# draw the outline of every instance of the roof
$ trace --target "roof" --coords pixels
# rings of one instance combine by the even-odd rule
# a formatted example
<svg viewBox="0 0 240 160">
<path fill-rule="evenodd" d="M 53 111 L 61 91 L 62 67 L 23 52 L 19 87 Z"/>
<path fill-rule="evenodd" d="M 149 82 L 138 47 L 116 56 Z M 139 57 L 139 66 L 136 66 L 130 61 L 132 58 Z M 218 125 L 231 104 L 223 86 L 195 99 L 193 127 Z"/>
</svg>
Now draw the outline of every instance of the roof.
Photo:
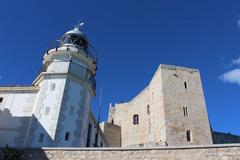
<svg viewBox="0 0 240 160">
<path fill-rule="evenodd" d="M 39 87 L 37 86 L 27 86 L 21 85 L 23 86 L 17 85 L 14 85 L 10 86 L 0 86 L 0 92 L 13 92 L 11 91 L 17 92 L 15 91 L 20 92 L 24 91 L 27 92 L 25 91 L 30 92 L 35 92 L 39 91 Z"/>
<path fill-rule="evenodd" d="M 71 34 L 73 34 L 81 37 L 85 39 L 86 41 L 87 39 L 87 38 L 85 34 L 81 31 L 80 32 L 79 28 L 76 28 L 75 26 L 75 28 L 65 33 L 64 35 Z"/>
</svg>

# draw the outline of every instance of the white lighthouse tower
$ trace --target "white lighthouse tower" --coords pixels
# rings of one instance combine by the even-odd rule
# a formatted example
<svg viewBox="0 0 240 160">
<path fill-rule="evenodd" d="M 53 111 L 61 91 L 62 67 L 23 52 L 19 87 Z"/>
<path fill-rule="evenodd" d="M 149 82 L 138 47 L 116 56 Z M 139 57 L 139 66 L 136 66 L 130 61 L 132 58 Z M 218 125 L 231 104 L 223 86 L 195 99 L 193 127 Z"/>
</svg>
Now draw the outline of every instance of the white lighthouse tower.
<svg viewBox="0 0 240 160">
<path fill-rule="evenodd" d="M 88 137 L 91 130 L 88 126 L 92 127 L 89 119 L 90 113 L 90 103 L 95 94 L 96 85 L 94 77 L 97 69 L 96 60 L 88 51 L 89 44 L 86 35 L 79 29 L 83 24 L 82 22 L 72 30 L 65 33 L 61 38 L 59 47 L 47 51 L 43 58 L 43 70 L 33 83 L 34 86 L 39 86 L 39 91 L 36 97 L 33 111 L 33 115 L 29 123 L 24 144 L 24 146 L 36 147 L 49 146 L 59 146 L 63 147 L 67 146 L 76 147 L 85 147 L 88 142 L 86 141 L 95 136 Z"/>
</svg>

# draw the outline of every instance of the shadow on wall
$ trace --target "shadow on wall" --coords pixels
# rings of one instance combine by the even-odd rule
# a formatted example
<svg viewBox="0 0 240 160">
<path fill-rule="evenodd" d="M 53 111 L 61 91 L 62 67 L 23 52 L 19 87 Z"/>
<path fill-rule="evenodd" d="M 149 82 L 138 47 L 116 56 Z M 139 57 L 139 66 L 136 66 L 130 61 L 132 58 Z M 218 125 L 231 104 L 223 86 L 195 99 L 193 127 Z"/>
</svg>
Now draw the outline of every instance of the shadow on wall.
<svg viewBox="0 0 240 160">
<path fill-rule="evenodd" d="M 33 115 L 29 117 L 13 116 L 8 108 L 3 110 L 4 111 L 0 110 L 0 147 L 4 147 L 7 145 L 11 147 L 45 147 L 53 145 L 53 140 L 35 116 L 36 115 Z"/>
<path fill-rule="evenodd" d="M 7 146 L 4 148 L 0 148 L 0 160 L 32 160 L 30 159 L 39 160 L 49 160 L 49 159 L 45 153 L 41 148 L 35 149 L 27 149 L 27 150 L 23 148 L 11 148 Z M 28 152 L 25 151 L 29 150 L 28 151 Z"/>
</svg>

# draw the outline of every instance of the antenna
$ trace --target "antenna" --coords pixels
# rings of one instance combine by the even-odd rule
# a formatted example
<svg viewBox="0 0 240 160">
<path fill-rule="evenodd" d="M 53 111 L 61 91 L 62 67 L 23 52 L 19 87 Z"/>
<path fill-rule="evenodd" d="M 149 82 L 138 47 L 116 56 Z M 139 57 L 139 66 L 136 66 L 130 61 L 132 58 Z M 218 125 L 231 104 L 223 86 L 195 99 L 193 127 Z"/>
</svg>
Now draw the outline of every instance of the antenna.
<svg viewBox="0 0 240 160">
<path fill-rule="evenodd" d="M 77 25 L 74 25 L 75 28 L 79 30 L 81 29 L 81 28 L 84 24 L 84 22 L 80 21 L 78 21 Z"/>
<path fill-rule="evenodd" d="M 102 92 L 103 86 L 101 85 L 100 91 L 99 108 L 98 116 L 97 127 L 97 131 L 95 135 L 95 140 L 94 147 L 98 147 L 98 137 L 99 127 L 100 119 L 102 104 Z"/>
</svg>

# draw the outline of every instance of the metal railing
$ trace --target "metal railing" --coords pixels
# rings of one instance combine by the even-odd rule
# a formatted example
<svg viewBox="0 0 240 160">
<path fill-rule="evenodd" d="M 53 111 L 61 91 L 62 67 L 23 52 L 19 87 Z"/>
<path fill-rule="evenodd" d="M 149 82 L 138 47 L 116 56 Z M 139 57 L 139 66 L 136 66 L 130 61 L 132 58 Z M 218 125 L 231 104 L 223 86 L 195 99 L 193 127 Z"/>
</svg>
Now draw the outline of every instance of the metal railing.
<svg viewBox="0 0 240 160">
<path fill-rule="evenodd" d="M 63 45 L 65 46 L 61 45 L 58 41 L 55 41 L 51 42 L 48 44 L 47 51 L 46 50 L 47 54 L 50 50 L 55 49 L 57 52 L 58 48 L 62 47 L 66 47 L 66 51 L 69 51 L 70 49 L 70 47 L 76 47 L 74 48 L 78 49 L 79 52 L 82 51 L 82 53 L 85 53 L 87 57 L 91 57 L 93 59 L 97 62 L 98 59 L 98 55 L 96 49 L 89 43 L 88 43 L 89 45 L 90 46 L 86 49 L 82 47 L 79 47 L 73 44 L 69 45 Z M 92 54 L 93 53 L 95 54 Z"/>
</svg>

